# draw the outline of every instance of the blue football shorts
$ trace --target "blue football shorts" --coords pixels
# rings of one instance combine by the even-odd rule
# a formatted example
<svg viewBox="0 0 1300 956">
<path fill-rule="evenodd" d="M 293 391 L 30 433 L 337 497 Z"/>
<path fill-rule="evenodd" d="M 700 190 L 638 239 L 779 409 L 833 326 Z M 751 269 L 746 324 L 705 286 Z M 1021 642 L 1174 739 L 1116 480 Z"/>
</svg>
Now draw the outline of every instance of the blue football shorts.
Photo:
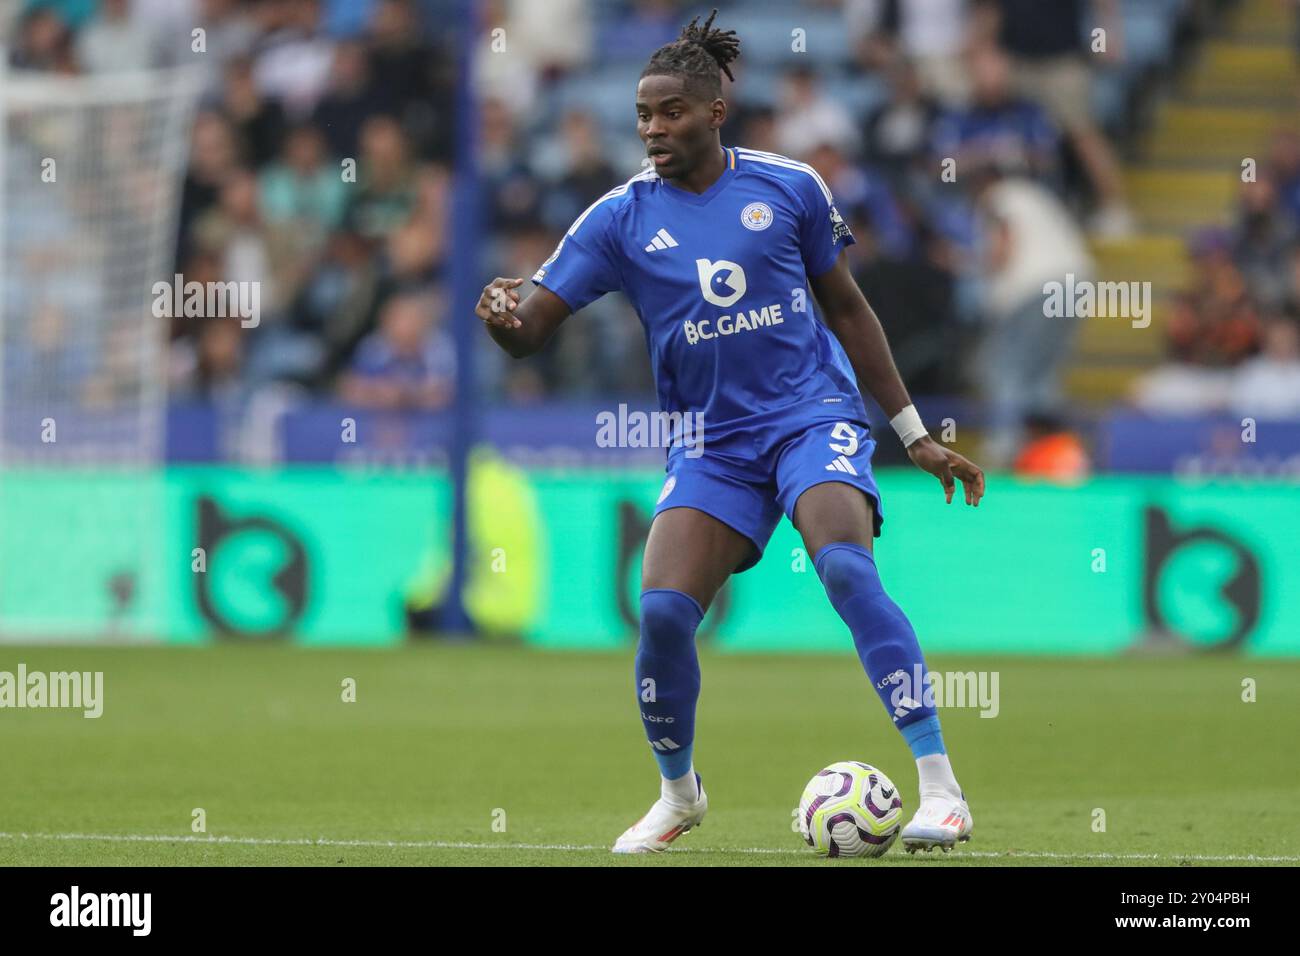
<svg viewBox="0 0 1300 956">
<path fill-rule="evenodd" d="M 667 474 L 654 513 L 685 506 L 707 513 L 751 540 L 756 552 L 736 569 L 738 573 L 756 565 L 783 513 L 792 520 L 795 506 L 803 492 L 818 484 L 835 480 L 858 488 L 870 497 L 874 512 L 874 534 L 879 537 L 883 518 L 879 492 L 869 463 L 875 447 L 868 424 L 858 419 L 809 418 L 806 414 L 758 427 L 733 430 L 718 438 L 706 434 L 699 448 L 672 447 L 666 467 Z"/>
</svg>

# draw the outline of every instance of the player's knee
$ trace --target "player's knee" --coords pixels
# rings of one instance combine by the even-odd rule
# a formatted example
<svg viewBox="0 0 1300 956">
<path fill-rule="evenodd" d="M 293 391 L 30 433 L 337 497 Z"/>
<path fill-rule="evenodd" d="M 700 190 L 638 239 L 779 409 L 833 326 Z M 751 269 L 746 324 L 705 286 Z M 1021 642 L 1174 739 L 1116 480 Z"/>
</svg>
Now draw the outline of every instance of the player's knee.
<svg viewBox="0 0 1300 956">
<path fill-rule="evenodd" d="M 695 632 L 703 615 L 700 607 L 694 599 L 682 592 L 670 589 L 650 589 L 641 594 L 641 624 L 640 628 L 642 648 L 671 648 L 693 642 Z"/>
<path fill-rule="evenodd" d="M 864 547 L 848 544 L 831 544 L 822 548 L 816 556 L 814 564 L 832 603 L 846 601 L 856 595 L 883 593 L 878 574 L 873 559 Z"/>
</svg>

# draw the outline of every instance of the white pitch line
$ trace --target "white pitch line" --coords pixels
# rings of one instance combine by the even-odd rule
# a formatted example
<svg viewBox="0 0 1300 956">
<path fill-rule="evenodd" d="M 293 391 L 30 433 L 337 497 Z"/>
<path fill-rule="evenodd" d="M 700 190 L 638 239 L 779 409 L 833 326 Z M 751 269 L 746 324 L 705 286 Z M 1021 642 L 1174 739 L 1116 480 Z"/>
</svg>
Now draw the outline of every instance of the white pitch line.
<svg viewBox="0 0 1300 956">
<path fill-rule="evenodd" d="M 202 845 L 303 846 L 370 848 L 505 850 L 533 850 L 567 852 L 590 851 L 609 851 L 606 845 L 545 844 L 449 841 L 343 840 L 336 839 L 231 837 L 222 836 L 0 832 L 0 840 L 42 840 L 80 842 L 157 843 L 178 843 Z M 1268 862 L 1300 862 L 1300 855 L 1244 855 L 1072 853 L 1046 851 L 1010 852 L 975 851 L 960 849 L 953 858 L 1090 860 L 1101 861 L 1174 861 L 1259 863 Z M 692 854 L 726 853 L 807 856 L 808 850 L 752 847 L 746 848 L 704 847 L 688 849 L 682 846 L 669 852 Z"/>
</svg>

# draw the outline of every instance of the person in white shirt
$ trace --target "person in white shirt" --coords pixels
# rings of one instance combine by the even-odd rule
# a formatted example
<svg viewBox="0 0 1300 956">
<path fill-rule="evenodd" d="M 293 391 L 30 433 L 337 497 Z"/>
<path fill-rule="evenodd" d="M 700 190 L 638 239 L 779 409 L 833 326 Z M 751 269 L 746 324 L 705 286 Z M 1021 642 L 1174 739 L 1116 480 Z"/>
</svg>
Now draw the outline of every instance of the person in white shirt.
<svg viewBox="0 0 1300 956">
<path fill-rule="evenodd" d="M 1020 444 L 1024 417 L 1030 409 L 1053 410 L 1059 405 L 1059 371 L 1071 347 L 1081 317 L 1068 308 L 1066 315 L 1048 315 L 1046 283 L 1067 283 L 1070 274 L 1076 283 L 1091 279 L 1093 265 L 1082 234 L 1068 210 L 1052 192 L 1031 179 L 1000 176 L 992 167 L 974 173 L 979 206 L 986 228 L 988 258 L 983 300 L 987 329 L 976 358 L 977 379 L 988 409 L 985 456 L 999 466 L 1010 465 Z"/>
<path fill-rule="evenodd" d="M 1275 317 L 1265 323 L 1262 335 L 1262 350 L 1259 355 L 1247 361 L 1236 371 L 1229 391 L 1228 404 L 1235 415 L 1266 420 L 1300 419 L 1300 322 L 1295 315 Z"/>
</svg>

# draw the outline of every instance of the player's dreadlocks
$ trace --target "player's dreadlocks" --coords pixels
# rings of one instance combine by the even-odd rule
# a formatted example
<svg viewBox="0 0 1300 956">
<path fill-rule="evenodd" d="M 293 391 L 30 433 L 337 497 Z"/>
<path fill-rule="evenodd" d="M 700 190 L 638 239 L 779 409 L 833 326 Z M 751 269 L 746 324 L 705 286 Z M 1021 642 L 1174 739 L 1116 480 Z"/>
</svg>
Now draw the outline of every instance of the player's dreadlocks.
<svg viewBox="0 0 1300 956">
<path fill-rule="evenodd" d="M 678 39 L 659 48 L 651 57 L 641 76 L 666 74 L 683 77 L 689 90 L 697 90 L 711 99 L 721 96 L 721 73 L 734 80 L 729 64 L 739 56 L 740 42 L 735 30 L 723 31 L 712 26 L 718 11 L 714 9 L 703 25 L 698 25 L 698 16 L 684 27 Z"/>
</svg>

